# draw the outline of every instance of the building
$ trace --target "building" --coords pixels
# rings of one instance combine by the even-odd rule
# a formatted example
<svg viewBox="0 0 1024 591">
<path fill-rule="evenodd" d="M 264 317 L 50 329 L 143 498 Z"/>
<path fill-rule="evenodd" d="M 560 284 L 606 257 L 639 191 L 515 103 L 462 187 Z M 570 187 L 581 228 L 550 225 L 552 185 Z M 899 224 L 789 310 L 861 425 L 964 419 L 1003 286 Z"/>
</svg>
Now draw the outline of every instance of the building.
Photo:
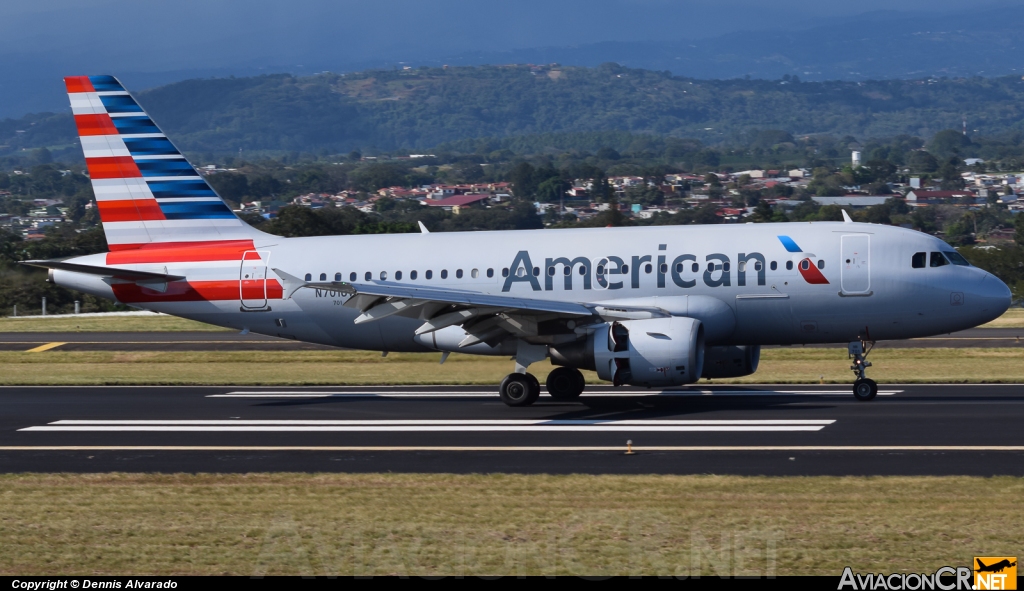
<svg viewBox="0 0 1024 591">
<path fill-rule="evenodd" d="M 950 200 L 956 200 L 964 198 L 969 198 L 973 199 L 975 197 L 972 192 L 963 190 L 957 191 L 932 191 L 913 189 L 907 193 L 906 198 L 907 202 L 940 202 Z"/>
</svg>

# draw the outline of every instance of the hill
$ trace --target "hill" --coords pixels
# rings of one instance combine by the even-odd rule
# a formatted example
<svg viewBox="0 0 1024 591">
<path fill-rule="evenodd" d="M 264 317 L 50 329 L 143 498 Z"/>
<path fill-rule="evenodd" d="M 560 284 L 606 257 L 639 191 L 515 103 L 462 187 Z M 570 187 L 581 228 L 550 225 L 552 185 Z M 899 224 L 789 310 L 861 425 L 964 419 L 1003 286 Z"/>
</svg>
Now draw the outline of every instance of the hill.
<svg viewBox="0 0 1024 591">
<path fill-rule="evenodd" d="M 353 149 L 420 150 L 466 139 L 589 133 L 613 131 L 699 139 L 706 143 L 724 145 L 740 142 L 751 129 L 780 129 L 796 135 L 821 134 L 885 137 L 908 134 L 927 138 L 939 130 L 959 127 L 965 114 L 971 130 L 986 136 L 1022 131 L 1024 124 L 1024 80 L 1018 77 L 836 82 L 803 82 L 787 75 L 783 80 L 700 80 L 606 63 L 595 68 L 546 66 L 460 67 L 369 71 L 347 75 L 327 74 L 305 77 L 285 75 L 189 80 L 138 93 L 138 99 L 181 148 L 190 152 L 229 153 L 260 151 L 337 153 Z M 0 154 L 45 146 L 58 149 L 74 144 L 74 129 L 69 114 L 40 114 L 0 122 Z"/>
</svg>

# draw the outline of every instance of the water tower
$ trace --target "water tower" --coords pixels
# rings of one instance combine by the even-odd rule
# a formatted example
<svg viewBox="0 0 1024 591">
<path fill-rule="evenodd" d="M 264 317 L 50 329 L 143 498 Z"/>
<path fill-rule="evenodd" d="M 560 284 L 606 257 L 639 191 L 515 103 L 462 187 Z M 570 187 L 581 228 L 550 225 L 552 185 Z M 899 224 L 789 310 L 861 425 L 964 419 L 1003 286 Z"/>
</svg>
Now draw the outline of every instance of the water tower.
<svg viewBox="0 0 1024 591">
<path fill-rule="evenodd" d="M 855 168 L 861 166 L 861 152 L 856 150 L 852 152 L 852 166 Z"/>
</svg>

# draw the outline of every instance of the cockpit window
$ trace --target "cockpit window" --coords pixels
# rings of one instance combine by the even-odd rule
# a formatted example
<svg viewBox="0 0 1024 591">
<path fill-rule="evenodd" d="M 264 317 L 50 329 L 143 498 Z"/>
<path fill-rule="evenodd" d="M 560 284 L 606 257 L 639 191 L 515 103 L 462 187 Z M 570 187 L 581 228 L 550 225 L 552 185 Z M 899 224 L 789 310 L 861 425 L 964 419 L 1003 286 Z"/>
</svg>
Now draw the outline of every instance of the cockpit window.
<svg viewBox="0 0 1024 591">
<path fill-rule="evenodd" d="M 912 268 L 922 268 L 926 267 L 927 253 L 923 252 L 918 252 L 913 255 L 912 260 Z"/>
<path fill-rule="evenodd" d="M 930 252 L 930 267 L 940 267 L 949 264 L 949 261 L 945 258 L 941 252 Z"/>
<path fill-rule="evenodd" d="M 970 263 L 959 253 L 955 251 L 943 251 L 943 253 L 949 261 L 955 265 L 964 266 L 970 266 Z"/>
</svg>

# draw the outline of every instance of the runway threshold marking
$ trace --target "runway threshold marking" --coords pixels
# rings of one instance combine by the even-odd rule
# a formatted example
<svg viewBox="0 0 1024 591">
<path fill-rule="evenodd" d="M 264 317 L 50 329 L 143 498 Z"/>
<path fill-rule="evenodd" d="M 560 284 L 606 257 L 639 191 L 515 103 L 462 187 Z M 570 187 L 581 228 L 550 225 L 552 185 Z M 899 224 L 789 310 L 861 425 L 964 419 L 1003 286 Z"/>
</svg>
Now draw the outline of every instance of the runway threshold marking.
<svg viewBox="0 0 1024 591">
<path fill-rule="evenodd" d="M 510 452 L 625 452 L 625 446 L 0 446 L 0 452 L 27 451 L 169 451 L 275 452 Z M 635 445 L 631 448 L 636 452 L 886 452 L 1024 452 L 1024 446 L 639 446 Z"/>
<path fill-rule="evenodd" d="M 25 352 L 42 352 L 50 350 L 61 346 L 67 344 L 66 342 L 51 342 L 43 345 L 38 346 L 28 350 Z"/>
<path fill-rule="evenodd" d="M 819 431 L 835 420 L 405 420 L 360 421 L 356 420 L 74 420 L 61 420 L 46 425 L 21 428 L 21 432 L 569 432 L 582 433 L 605 432 L 784 432 Z"/>
<path fill-rule="evenodd" d="M 396 391 L 390 392 L 352 391 L 239 391 L 221 394 L 209 394 L 206 398 L 273 398 L 284 399 L 293 398 L 300 399 L 362 397 L 397 398 L 477 398 L 483 396 L 491 397 L 496 396 L 496 391 Z M 846 396 L 852 395 L 848 390 L 754 390 L 748 391 L 703 389 L 699 390 L 675 390 L 648 392 L 640 391 L 617 392 L 613 391 L 585 391 L 585 397 L 627 398 L 655 396 L 750 396 L 783 395 Z M 891 396 L 903 392 L 903 390 L 879 390 L 878 396 Z"/>
</svg>

